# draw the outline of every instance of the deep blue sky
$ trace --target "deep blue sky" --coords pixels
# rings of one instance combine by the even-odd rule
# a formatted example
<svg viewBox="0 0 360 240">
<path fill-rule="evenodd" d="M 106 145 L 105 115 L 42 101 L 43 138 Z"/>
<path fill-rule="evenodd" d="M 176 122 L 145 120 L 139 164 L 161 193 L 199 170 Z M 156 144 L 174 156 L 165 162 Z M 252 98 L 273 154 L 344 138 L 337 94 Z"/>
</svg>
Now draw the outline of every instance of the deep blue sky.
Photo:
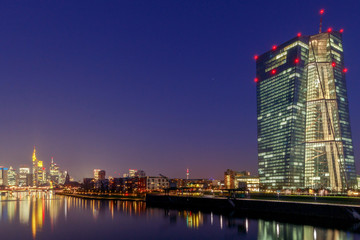
<svg viewBox="0 0 360 240">
<path fill-rule="evenodd" d="M 344 48 L 346 64 L 349 70 L 347 77 L 356 164 L 360 170 L 360 140 L 359 83 L 360 23 L 360 1 L 246 1 L 240 0 L 168 1 L 17 1 L 11 0 L 0 2 L 0 165 L 17 167 L 21 164 L 30 164 L 33 145 L 37 146 L 39 159 L 49 163 L 51 155 L 62 169 L 68 169 L 76 179 L 91 175 L 93 167 L 105 169 L 109 175 L 126 172 L 130 168 L 143 169 L 150 175 L 164 174 L 173 177 L 185 177 L 185 168 L 190 168 L 192 177 L 208 177 L 223 178 L 223 173 L 227 168 L 257 172 L 256 129 L 255 66 L 253 56 L 269 50 L 273 44 L 279 44 L 295 36 L 299 32 L 306 34 L 314 34 L 318 32 L 319 8 L 325 8 L 324 27 L 344 28 Z"/>
</svg>

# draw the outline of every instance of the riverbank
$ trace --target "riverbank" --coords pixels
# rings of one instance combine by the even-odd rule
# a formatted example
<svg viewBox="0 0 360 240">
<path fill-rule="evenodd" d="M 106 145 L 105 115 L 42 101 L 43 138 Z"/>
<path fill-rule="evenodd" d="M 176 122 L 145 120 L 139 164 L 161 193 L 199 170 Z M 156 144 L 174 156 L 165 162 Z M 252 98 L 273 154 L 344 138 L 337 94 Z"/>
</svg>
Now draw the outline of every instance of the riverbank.
<svg viewBox="0 0 360 240">
<path fill-rule="evenodd" d="M 95 200 L 142 201 L 146 201 L 147 206 L 151 207 L 172 208 L 180 208 L 236 214 L 247 215 L 257 217 L 277 217 L 322 220 L 339 220 L 349 222 L 360 222 L 360 205 L 357 204 L 360 200 L 340 197 L 329 197 L 316 199 L 308 197 L 283 196 L 278 199 L 263 199 L 259 196 L 252 196 L 252 198 L 241 198 L 235 199 L 219 197 L 205 197 L 183 196 L 148 194 L 144 197 L 136 196 L 127 196 L 116 194 L 86 194 L 63 192 L 57 192 L 56 195 L 61 195 L 86 199 Z"/>
<path fill-rule="evenodd" d="M 148 194 L 146 197 L 146 202 L 147 206 L 154 207 L 185 208 L 212 211 L 243 214 L 257 216 L 279 216 L 287 218 L 297 218 L 317 220 L 339 220 L 349 222 L 360 222 L 360 206 L 358 205 L 324 203 L 306 202 L 299 202 L 276 200 L 252 199 L 248 199 L 244 198 L 240 199 L 196 197 L 186 196 L 177 196 L 155 195 Z"/>
<path fill-rule="evenodd" d="M 55 194 L 65 196 L 81 198 L 85 199 L 100 200 L 113 200 L 132 201 L 145 201 L 145 197 L 133 196 L 128 196 L 112 194 L 86 194 L 72 193 L 62 192 L 58 192 Z"/>
</svg>

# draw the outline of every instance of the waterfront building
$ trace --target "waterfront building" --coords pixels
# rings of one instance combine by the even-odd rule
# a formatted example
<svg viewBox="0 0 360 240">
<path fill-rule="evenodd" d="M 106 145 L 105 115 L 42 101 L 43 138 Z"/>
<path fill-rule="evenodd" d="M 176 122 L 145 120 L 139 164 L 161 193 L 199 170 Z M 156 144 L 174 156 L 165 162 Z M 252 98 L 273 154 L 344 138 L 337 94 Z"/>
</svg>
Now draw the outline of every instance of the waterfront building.
<svg viewBox="0 0 360 240">
<path fill-rule="evenodd" d="M 235 171 L 231 170 L 232 169 L 227 169 L 227 170 L 224 174 L 224 180 L 225 188 L 228 189 L 234 189 L 235 187 L 235 173 L 236 175 Z"/>
<path fill-rule="evenodd" d="M 7 186 L 8 184 L 8 168 L 0 167 L 0 186 Z"/>
<path fill-rule="evenodd" d="M 124 193 L 141 193 L 146 191 L 147 182 L 147 178 L 143 177 L 129 177 L 125 178 L 121 178 L 123 179 L 120 181 L 116 179 L 113 180 L 117 183 L 117 188 L 122 190 L 121 191 Z M 120 188 L 119 186 L 120 183 Z"/>
<path fill-rule="evenodd" d="M 259 191 L 259 185 L 260 185 L 258 176 L 251 176 L 250 172 L 248 171 L 244 171 L 238 172 L 230 169 L 226 169 L 228 170 L 224 173 L 224 179 L 225 189 L 239 189 L 239 188 L 251 191 L 251 192 L 255 192 Z"/>
<path fill-rule="evenodd" d="M 346 69 L 344 66 L 344 62 L 342 42 L 342 35 L 340 32 L 333 31 L 325 33 L 321 33 L 310 37 L 309 46 L 309 56 L 307 86 L 306 125 L 305 172 L 305 187 L 314 188 L 330 188 L 337 191 L 350 188 L 354 188 L 356 184 L 356 177 L 353 148 L 350 124 L 348 101 L 345 77 Z"/>
<path fill-rule="evenodd" d="M 220 180 L 208 179 L 193 179 L 179 178 L 175 178 L 173 179 L 169 179 L 169 187 L 172 188 L 180 188 L 178 189 L 185 188 L 191 188 L 205 190 L 209 190 L 214 189 L 212 190 L 219 189 L 220 189 L 221 185 L 221 181 Z"/>
<path fill-rule="evenodd" d="M 163 176 L 155 177 L 148 176 L 147 178 L 146 176 L 146 190 L 151 191 L 159 191 L 164 189 L 169 188 L 169 180 L 168 178 Z"/>
<path fill-rule="evenodd" d="M 83 188 L 86 190 L 90 190 L 95 188 L 95 179 L 93 178 L 84 178 L 83 181 Z"/>
<path fill-rule="evenodd" d="M 243 187 L 247 190 L 251 192 L 259 192 L 260 187 L 260 183 L 259 178 L 258 176 L 242 175 L 244 176 L 236 176 L 235 179 L 235 188 L 239 188 Z"/>
<path fill-rule="evenodd" d="M 349 117 L 348 102 L 345 75 L 347 70 L 344 65 L 342 42 L 342 31 L 334 31 L 330 28 L 327 32 L 309 36 L 298 36 L 278 46 L 274 46 L 270 51 L 256 57 L 256 79 L 258 138 L 258 155 L 260 184 L 267 189 L 296 189 L 300 188 L 323 189 L 338 191 L 354 188 L 356 184 L 356 179 L 352 140 Z"/>
<path fill-rule="evenodd" d="M 201 190 L 208 190 L 213 189 L 213 180 L 209 179 L 186 179 L 186 187 L 189 188 Z"/>
<path fill-rule="evenodd" d="M 109 190 L 117 192 L 125 193 L 125 179 L 127 178 L 111 178 L 113 179 L 109 180 Z"/>
</svg>

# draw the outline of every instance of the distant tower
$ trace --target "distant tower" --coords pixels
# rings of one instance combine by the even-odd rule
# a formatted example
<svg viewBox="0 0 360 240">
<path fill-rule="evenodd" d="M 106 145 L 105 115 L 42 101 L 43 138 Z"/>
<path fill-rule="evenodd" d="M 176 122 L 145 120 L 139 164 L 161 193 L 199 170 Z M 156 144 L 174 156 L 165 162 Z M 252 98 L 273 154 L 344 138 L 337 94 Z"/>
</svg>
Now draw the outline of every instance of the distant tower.
<svg viewBox="0 0 360 240">
<path fill-rule="evenodd" d="M 54 164 L 54 160 L 52 156 L 51 158 L 50 169 L 49 168 L 50 172 L 49 170 L 50 176 L 50 180 L 58 185 L 60 176 L 59 172 L 59 168 L 55 162 Z"/>
<path fill-rule="evenodd" d="M 186 179 L 189 180 L 189 169 L 187 167 L 186 175 Z"/>
<path fill-rule="evenodd" d="M 43 161 L 39 161 L 36 156 L 36 150 L 34 145 L 34 149 L 32 159 L 33 171 L 32 169 L 33 177 L 33 186 L 38 186 L 46 183 L 46 173 L 45 169 L 43 165 Z"/>
<path fill-rule="evenodd" d="M 36 149 L 34 145 L 34 149 L 32 157 L 32 162 L 33 170 L 32 168 L 33 178 L 33 186 L 37 186 L 37 182 L 38 176 L 37 178 L 38 168 L 38 162 L 36 156 Z"/>
</svg>

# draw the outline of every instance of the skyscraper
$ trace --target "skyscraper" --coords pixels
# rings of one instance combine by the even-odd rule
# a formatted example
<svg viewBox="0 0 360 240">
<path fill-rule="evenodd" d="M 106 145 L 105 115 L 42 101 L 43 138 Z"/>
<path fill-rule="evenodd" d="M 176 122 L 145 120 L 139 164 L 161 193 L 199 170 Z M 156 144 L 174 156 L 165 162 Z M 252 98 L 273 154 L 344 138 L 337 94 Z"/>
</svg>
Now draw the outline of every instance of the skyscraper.
<svg viewBox="0 0 360 240">
<path fill-rule="evenodd" d="M 33 186 L 39 186 L 46 183 L 46 173 L 45 168 L 43 165 L 43 161 L 38 160 L 36 156 L 36 150 L 34 145 L 33 157 L 32 155 L 33 173 Z"/>
<path fill-rule="evenodd" d="M 30 176 L 31 176 L 30 172 L 30 168 L 23 166 L 19 168 L 18 177 L 19 186 L 21 187 L 26 186 L 28 186 L 33 185 L 28 181 L 29 177 Z"/>
<path fill-rule="evenodd" d="M 102 170 L 98 169 L 94 169 L 93 172 L 95 181 L 97 181 L 99 178 L 99 172 Z"/>
<path fill-rule="evenodd" d="M 256 77 L 258 132 L 258 154 L 260 183 L 264 188 L 279 189 L 295 189 L 300 188 L 327 189 L 339 191 L 351 188 L 356 184 L 356 178 L 348 106 L 347 92 L 345 78 L 346 68 L 344 68 L 342 41 L 342 33 L 329 29 L 329 31 L 311 36 L 298 36 L 279 46 L 273 46 L 272 50 L 256 57 Z"/>
<path fill-rule="evenodd" d="M 7 186 L 8 184 L 8 168 L 0 167 L 0 186 Z"/>
<path fill-rule="evenodd" d="M 297 37 L 279 46 L 273 46 L 272 50 L 263 54 L 257 58 L 256 80 L 257 90 L 257 110 L 258 132 L 258 150 L 259 170 L 260 184 L 268 188 L 278 189 L 281 188 L 300 188 L 304 186 L 305 127 L 306 95 L 306 69 L 308 54 L 308 37 Z"/>
<path fill-rule="evenodd" d="M 50 182 L 51 180 L 54 184 L 58 184 L 59 182 L 60 173 L 59 168 L 55 162 L 54 164 L 54 160 L 52 156 L 49 170 L 49 176 Z"/>
<path fill-rule="evenodd" d="M 34 145 L 34 149 L 32 157 L 32 172 L 33 176 L 32 178 L 33 182 L 33 186 L 38 186 L 38 161 L 36 157 L 36 149 Z"/>
<path fill-rule="evenodd" d="M 11 186 L 16 186 L 18 181 L 17 176 L 15 169 L 14 170 L 12 166 L 10 166 L 8 170 L 8 185 Z"/>
<path fill-rule="evenodd" d="M 349 111 L 345 75 L 347 70 L 344 66 L 343 50 L 342 45 L 342 33 L 329 30 L 327 33 L 320 33 L 310 37 L 309 44 L 309 56 L 307 84 L 306 135 L 305 162 L 305 187 L 314 188 L 330 188 L 337 191 L 353 187 L 356 183 L 356 176 L 351 132 L 349 116 Z"/>
</svg>

